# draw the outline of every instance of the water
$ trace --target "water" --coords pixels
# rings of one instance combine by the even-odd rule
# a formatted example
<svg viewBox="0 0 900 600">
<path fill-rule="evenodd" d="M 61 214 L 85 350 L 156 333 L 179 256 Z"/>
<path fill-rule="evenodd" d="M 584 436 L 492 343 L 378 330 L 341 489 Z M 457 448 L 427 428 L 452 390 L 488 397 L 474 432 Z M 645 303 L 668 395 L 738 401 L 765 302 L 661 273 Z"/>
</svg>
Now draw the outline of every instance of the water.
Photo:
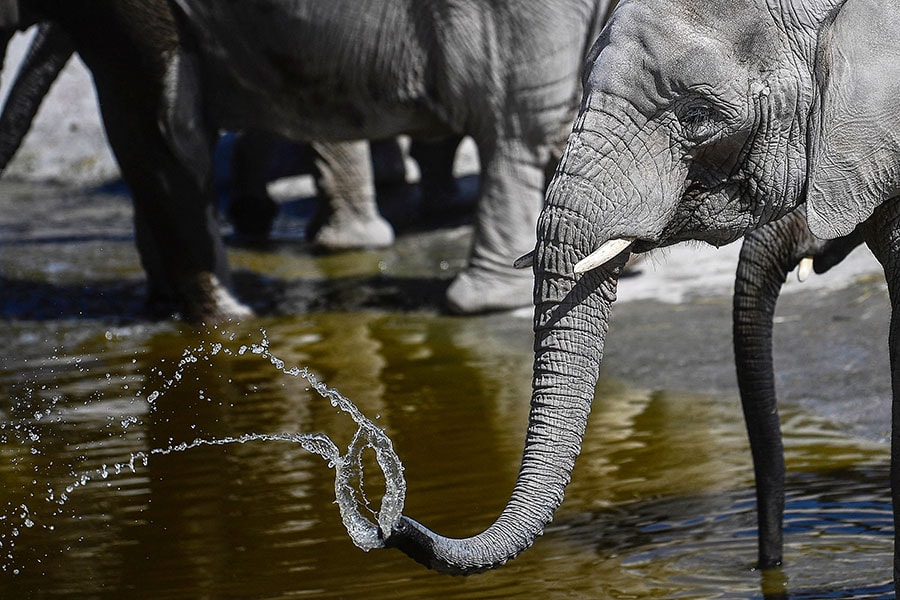
<svg viewBox="0 0 900 600">
<path fill-rule="evenodd" d="M 48 485 L 46 501 L 63 506 L 77 489 L 98 478 L 107 479 L 112 472 L 119 476 L 125 469 L 136 474 L 136 462 L 146 468 L 151 457 L 189 451 L 200 447 L 252 442 L 289 442 L 298 444 L 307 451 L 322 457 L 335 472 L 335 497 L 345 526 L 354 544 L 366 551 L 384 547 L 381 532 L 391 531 L 402 513 L 406 487 L 401 463 L 384 431 L 363 415 L 353 403 L 334 389 L 328 387 L 306 368 L 286 368 L 284 362 L 269 351 L 269 344 L 263 330 L 261 342 L 240 346 L 236 352 L 240 356 L 248 350 L 265 358 L 286 375 L 304 379 L 317 394 L 351 417 L 357 428 L 344 454 L 325 433 L 312 434 L 294 433 L 269 434 L 245 433 L 237 437 L 211 438 L 197 438 L 164 447 L 131 453 L 126 463 L 104 464 L 93 472 L 81 472 L 62 492 Z M 163 386 L 163 391 L 137 392 L 134 401 L 142 403 L 145 396 L 151 415 L 160 396 L 181 383 L 187 365 L 198 362 L 198 355 L 207 360 L 220 352 L 230 355 L 235 354 L 227 345 L 235 336 L 222 332 L 223 339 L 185 351 L 173 375 Z M 380 508 L 374 509 L 366 495 L 363 454 L 368 449 L 374 451 L 377 463 L 385 476 Z M 17 509 L 10 506 L 5 518 L 13 523 L 6 544 L 12 550 L 21 527 L 35 526 L 28 504 L 21 504 Z M 42 436 L 33 422 L 26 420 L 13 420 L 0 424 L 0 429 L 9 429 L 17 440 L 36 443 Z M 48 417 L 58 417 L 52 404 L 49 408 L 34 413 L 35 421 Z M 6 554 L 11 563 L 0 568 L 18 574 L 19 570 L 15 565 L 15 553 L 11 551 Z M 121 421 L 123 428 L 143 422 L 130 415 Z M 365 508 L 376 518 L 374 522 L 359 512 L 360 506 Z M 206 396 L 202 390 L 197 393 L 202 401 Z M 15 519 L 15 512 L 19 513 L 19 523 Z"/>
<path fill-rule="evenodd" d="M 487 527 L 504 504 L 518 469 L 530 393 L 531 339 L 529 314 L 452 319 L 433 310 L 441 280 L 464 256 L 465 230 L 412 235 L 391 251 L 318 258 L 285 241 L 263 250 L 235 249 L 232 254 L 253 305 L 271 309 L 259 321 L 221 331 L 194 330 L 173 320 L 148 321 L 139 313 L 141 284 L 129 234 L 128 212 L 116 196 L 56 198 L 47 193 L 3 212 L 0 260 L 4 296 L 0 367 L 0 598 L 428 598 L 762 598 L 764 588 L 772 598 L 888 598 L 892 546 L 887 445 L 858 436 L 797 402 L 783 408 L 789 465 L 786 565 L 782 577 L 763 578 L 751 568 L 756 552 L 752 470 L 735 390 L 700 393 L 691 384 L 641 387 L 616 349 L 627 345 L 620 335 L 634 313 L 620 306 L 582 454 L 562 508 L 535 547 L 499 570 L 463 579 L 431 573 L 394 550 L 361 551 L 349 537 L 335 499 L 335 472 L 324 460 L 295 443 L 292 435 L 327 432 L 337 448 L 350 448 L 359 426 L 293 371 L 307 366 L 318 379 L 339 390 L 392 439 L 407 482 L 403 512 L 445 535 L 466 536 Z M 372 448 L 360 453 L 366 494 L 354 499 L 371 522 L 389 491 Z M 410 311 L 406 293 L 437 274 L 439 280 L 422 293 L 425 309 Z M 667 316 L 642 312 L 639 328 L 656 328 Z M 64 208 L 79 227 L 76 237 L 52 208 Z M 727 327 L 727 310 L 702 308 Z M 685 357 L 669 355 L 658 360 L 683 364 Z M 725 355 L 721 371 L 732 369 Z"/>
</svg>

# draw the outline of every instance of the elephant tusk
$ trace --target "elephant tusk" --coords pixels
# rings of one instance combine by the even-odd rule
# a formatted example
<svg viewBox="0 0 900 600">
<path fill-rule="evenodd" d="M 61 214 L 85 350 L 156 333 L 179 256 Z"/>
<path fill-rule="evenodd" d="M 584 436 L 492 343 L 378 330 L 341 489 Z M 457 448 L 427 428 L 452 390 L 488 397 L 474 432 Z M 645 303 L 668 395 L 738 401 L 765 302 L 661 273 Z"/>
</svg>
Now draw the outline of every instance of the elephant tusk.
<svg viewBox="0 0 900 600">
<path fill-rule="evenodd" d="M 813 264 L 814 262 L 812 257 L 804 257 L 800 262 L 798 267 L 797 276 L 799 281 L 803 282 L 807 279 L 813 268 Z"/>
<path fill-rule="evenodd" d="M 522 269 L 531 268 L 534 263 L 534 251 L 531 251 L 521 256 L 513 262 L 513 268 L 518 269 Z"/>
<path fill-rule="evenodd" d="M 574 274 L 579 275 L 599 267 L 608 262 L 630 247 L 635 241 L 635 237 L 626 237 L 607 241 L 592 253 L 577 263 L 574 268 Z"/>
</svg>

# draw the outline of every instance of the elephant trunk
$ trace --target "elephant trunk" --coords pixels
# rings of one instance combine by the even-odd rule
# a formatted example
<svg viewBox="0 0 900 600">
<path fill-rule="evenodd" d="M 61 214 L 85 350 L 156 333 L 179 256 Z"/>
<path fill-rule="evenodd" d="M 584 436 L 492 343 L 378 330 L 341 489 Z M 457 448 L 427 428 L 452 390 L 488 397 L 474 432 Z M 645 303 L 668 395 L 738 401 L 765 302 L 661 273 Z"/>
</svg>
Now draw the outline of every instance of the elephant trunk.
<svg viewBox="0 0 900 600">
<path fill-rule="evenodd" d="M 2 173 L 20 146 L 31 125 L 44 97 L 75 50 L 73 41 L 58 23 L 43 22 L 38 25 L 37 30 L 8 95 L 0 120 L 0 173 Z"/>
<path fill-rule="evenodd" d="M 780 424 L 777 409 L 772 352 L 772 334 L 775 305 L 786 276 L 804 257 L 805 243 L 810 237 L 803 216 L 795 212 L 746 236 L 741 252 L 736 275 L 733 310 L 734 344 L 738 383 L 754 464 L 757 494 L 759 538 L 759 568 L 769 568 L 779 565 L 782 558 L 785 466 Z"/>
<path fill-rule="evenodd" d="M 576 279 L 573 275 L 574 258 L 590 251 L 575 246 L 576 237 L 591 227 L 584 219 L 549 200 L 538 225 L 538 243 L 535 258 L 535 349 L 532 396 L 528 427 L 520 470 L 512 494 L 500 516 L 482 533 L 463 539 L 452 539 L 435 534 L 422 525 L 403 516 L 385 539 L 385 545 L 398 548 L 419 562 L 437 571 L 454 574 L 477 573 L 503 564 L 529 547 L 542 532 L 560 505 L 578 455 L 596 385 L 611 304 L 615 297 L 618 271 L 626 257 L 620 255 L 613 270 L 597 269 Z"/>
</svg>

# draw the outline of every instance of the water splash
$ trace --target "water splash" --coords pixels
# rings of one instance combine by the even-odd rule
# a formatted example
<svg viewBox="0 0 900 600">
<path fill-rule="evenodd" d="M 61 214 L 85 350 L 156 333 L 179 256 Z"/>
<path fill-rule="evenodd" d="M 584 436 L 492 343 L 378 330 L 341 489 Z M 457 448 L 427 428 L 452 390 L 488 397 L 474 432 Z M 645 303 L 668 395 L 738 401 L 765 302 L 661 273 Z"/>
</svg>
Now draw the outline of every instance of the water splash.
<svg viewBox="0 0 900 600">
<path fill-rule="evenodd" d="M 272 353 L 264 330 L 260 330 L 262 335 L 261 342 L 240 346 L 235 352 L 227 342 L 234 340 L 234 335 L 225 333 L 226 343 L 206 342 L 184 351 L 172 375 L 157 390 L 139 390 L 132 401 L 146 402 L 152 413 L 156 408 L 156 401 L 182 381 L 184 370 L 187 366 L 221 353 L 227 355 L 243 355 L 250 352 L 269 362 L 285 375 L 300 378 L 334 407 L 349 415 L 356 425 L 356 430 L 344 453 L 326 433 L 308 433 L 288 432 L 272 434 L 250 433 L 219 438 L 197 438 L 192 441 L 131 453 L 126 461 L 103 465 L 96 469 L 77 473 L 73 469 L 71 482 L 59 489 L 48 486 L 43 499 L 56 507 L 54 514 L 59 515 L 73 493 L 95 480 L 107 480 L 128 471 L 136 473 L 139 468 L 147 466 L 152 457 L 187 451 L 202 446 L 218 446 L 251 442 L 284 442 L 300 444 L 306 451 L 322 457 L 335 472 L 334 492 L 343 523 L 353 543 L 365 551 L 384 546 L 382 533 L 391 531 L 402 513 L 406 490 L 403 466 L 387 434 L 360 411 L 351 400 L 319 380 L 308 368 L 287 367 L 285 362 Z M 37 526 L 52 530 L 53 526 L 41 525 L 38 514 L 26 504 L 0 515 L 0 521 L 6 521 L 13 526 L 9 536 L 0 535 L 0 551 L 6 552 L 8 560 L 13 560 L 12 547 L 21 530 Z M 363 456 L 368 449 L 373 451 L 384 476 L 384 490 L 378 510 L 374 510 L 365 492 Z M 131 415 L 115 419 L 121 426 L 122 433 L 140 423 L 140 419 Z M 33 417 L 35 425 L 50 418 L 55 405 Z M 19 423 L 16 428 L 25 427 L 31 435 L 37 435 L 27 423 Z M 7 571 L 10 565 L 4 565 L 2 570 Z M 23 438 L 25 434 L 19 433 L 16 437 Z"/>
<path fill-rule="evenodd" d="M 249 350 L 266 358 L 278 369 L 288 375 L 305 379 L 320 396 L 330 401 L 333 406 L 350 415 L 357 427 L 346 453 L 342 455 L 333 441 L 324 434 L 304 434 L 292 436 L 292 441 L 299 443 L 308 451 L 323 456 L 335 470 L 335 493 L 343 523 L 355 545 L 366 551 L 384 547 L 381 532 L 391 532 L 400 518 L 405 500 L 406 486 L 402 463 L 393 448 L 392 442 L 383 430 L 366 417 L 351 401 L 335 389 L 328 387 L 306 368 L 301 369 L 297 367 L 286 368 L 285 362 L 271 353 L 265 331 L 261 329 L 262 339 L 258 344 L 240 347 L 239 354 Z M 363 488 L 363 452 L 370 447 L 373 451 L 385 477 L 385 489 L 380 508 L 376 513 L 376 524 L 361 514 L 359 507 L 368 505 Z M 352 481 L 359 481 L 359 500 Z"/>
</svg>

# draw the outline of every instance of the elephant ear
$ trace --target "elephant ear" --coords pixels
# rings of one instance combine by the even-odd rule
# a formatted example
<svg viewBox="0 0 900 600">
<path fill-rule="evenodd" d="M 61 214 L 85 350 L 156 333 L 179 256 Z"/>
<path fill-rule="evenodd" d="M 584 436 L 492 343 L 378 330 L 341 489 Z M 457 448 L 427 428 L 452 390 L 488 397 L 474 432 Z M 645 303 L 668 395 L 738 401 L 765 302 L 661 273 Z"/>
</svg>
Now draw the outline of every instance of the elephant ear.
<svg viewBox="0 0 900 600">
<path fill-rule="evenodd" d="M 819 96 L 810 116 L 808 132 L 807 216 L 810 229 L 818 238 L 829 239 L 849 234 L 857 225 L 870 217 L 878 205 L 896 195 L 900 189 L 900 53 L 900 0 L 848 0 L 836 15 L 832 23 L 821 31 L 815 69 Z"/>
</svg>

